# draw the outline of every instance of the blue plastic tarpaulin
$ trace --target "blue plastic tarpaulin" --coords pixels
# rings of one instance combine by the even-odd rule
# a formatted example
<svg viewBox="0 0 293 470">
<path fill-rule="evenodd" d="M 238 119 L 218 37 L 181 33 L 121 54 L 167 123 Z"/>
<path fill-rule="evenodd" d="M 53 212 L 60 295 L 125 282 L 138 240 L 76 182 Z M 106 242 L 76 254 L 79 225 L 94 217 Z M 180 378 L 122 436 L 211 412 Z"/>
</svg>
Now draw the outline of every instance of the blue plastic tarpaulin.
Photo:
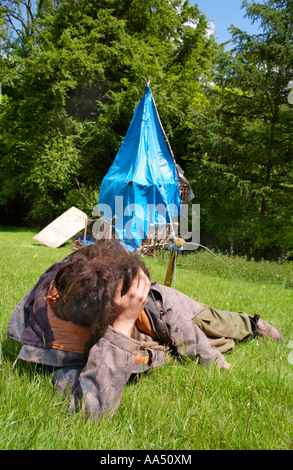
<svg viewBox="0 0 293 470">
<path fill-rule="evenodd" d="M 115 216 L 117 217 L 114 223 L 116 235 L 123 243 L 130 252 L 141 246 L 141 241 L 146 239 L 150 223 L 169 223 L 180 215 L 180 207 L 181 203 L 178 178 L 175 162 L 166 143 L 150 87 L 146 85 L 144 94 L 135 111 L 126 135 L 116 156 L 108 172 L 104 178 L 101 186 L 97 210 L 104 214 L 105 220 L 109 220 Z"/>
</svg>

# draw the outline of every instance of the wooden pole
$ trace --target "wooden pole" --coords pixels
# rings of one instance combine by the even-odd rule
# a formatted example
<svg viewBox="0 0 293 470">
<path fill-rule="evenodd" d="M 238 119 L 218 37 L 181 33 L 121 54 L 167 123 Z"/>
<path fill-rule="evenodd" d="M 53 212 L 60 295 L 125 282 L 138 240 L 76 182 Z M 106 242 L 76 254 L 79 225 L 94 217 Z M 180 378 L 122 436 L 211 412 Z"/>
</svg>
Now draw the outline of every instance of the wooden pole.
<svg viewBox="0 0 293 470">
<path fill-rule="evenodd" d="M 171 145 L 168 138 L 161 121 L 156 104 L 156 103 L 153 96 L 153 102 L 154 106 L 157 116 L 161 129 L 165 139 L 167 145 L 172 158 L 175 164 L 176 174 L 177 172 L 178 179 L 179 181 L 179 175 L 175 158 Z M 145 83 L 149 86 L 150 86 L 150 80 L 147 81 L 146 77 L 145 79 Z"/>
<path fill-rule="evenodd" d="M 170 287 L 172 283 L 173 278 L 176 264 L 177 264 L 179 253 L 180 252 L 176 250 L 179 250 L 182 246 L 185 241 L 185 240 L 179 237 L 175 241 L 174 245 L 175 249 L 172 250 L 169 261 L 166 274 L 164 285 Z"/>
<path fill-rule="evenodd" d="M 88 223 L 88 219 L 85 219 L 84 233 L 83 238 L 83 246 L 87 245 L 86 244 L 87 227 Z"/>
</svg>

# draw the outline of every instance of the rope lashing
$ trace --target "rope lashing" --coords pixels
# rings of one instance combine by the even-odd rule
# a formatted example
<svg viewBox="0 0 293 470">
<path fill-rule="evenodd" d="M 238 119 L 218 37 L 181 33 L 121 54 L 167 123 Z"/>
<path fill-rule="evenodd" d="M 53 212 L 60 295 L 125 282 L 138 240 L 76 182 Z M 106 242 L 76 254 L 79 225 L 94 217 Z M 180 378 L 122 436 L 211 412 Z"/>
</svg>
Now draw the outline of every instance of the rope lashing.
<svg viewBox="0 0 293 470">
<path fill-rule="evenodd" d="M 183 247 L 181 246 L 182 247 L 177 247 L 175 243 L 171 245 L 170 244 L 169 249 L 170 249 L 176 252 L 177 253 L 181 252 L 182 250 L 183 252 Z"/>
</svg>

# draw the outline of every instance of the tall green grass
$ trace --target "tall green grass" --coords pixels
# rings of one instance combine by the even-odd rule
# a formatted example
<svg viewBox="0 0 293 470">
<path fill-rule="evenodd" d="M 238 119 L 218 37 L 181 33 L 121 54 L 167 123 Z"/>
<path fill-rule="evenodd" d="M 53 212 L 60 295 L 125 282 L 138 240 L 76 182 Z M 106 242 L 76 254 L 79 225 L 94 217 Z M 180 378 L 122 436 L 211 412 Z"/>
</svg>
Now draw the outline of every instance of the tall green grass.
<svg viewBox="0 0 293 470">
<path fill-rule="evenodd" d="M 0 320 L 0 335 L 2 354 L 0 369 L 0 449 L 49 449 L 154 450 L 234 449 L 291 449 L 293 436 L 292 421 L 293 332 L 292 327 L 293 300 L 292 281 L 292 263 L 284 264 L 248 261 L 242 258 L 230 258 L 199 251 L 180 255 L 175 274 L 175 287 L 195 299 L 221 309 L 242 310 L 252 313 L 259 313 L 282 331 L 284 339 L 282 344 L 258 337 L 238 344 L 233 353 L 226 357 L 233 368 L 229 371 L 219 371 L 213 367 L 203 367 L 189 360 L 175 360 L 152 373 L 130 383 L 126 386 L 118 413 L 111 419 L 104 418 L 95 423 L 67 413 L 66 404 L 52 389 L 50 376 L 33 365 L 19 361 L 14 364 L 20 345 L 6 338 L 6 329 L 13 308 L 47 268 L 71 252 L 70 244 L 58 249 L 50 249 L 33 240 L 34 231 L 1 227 L 0 232 L 1 263 Z M 168 253 L 163 258 L 160 254 L 155 258 L 145 258 L 153 279 L 163 284 L 167 267 Z"/>
</svg>

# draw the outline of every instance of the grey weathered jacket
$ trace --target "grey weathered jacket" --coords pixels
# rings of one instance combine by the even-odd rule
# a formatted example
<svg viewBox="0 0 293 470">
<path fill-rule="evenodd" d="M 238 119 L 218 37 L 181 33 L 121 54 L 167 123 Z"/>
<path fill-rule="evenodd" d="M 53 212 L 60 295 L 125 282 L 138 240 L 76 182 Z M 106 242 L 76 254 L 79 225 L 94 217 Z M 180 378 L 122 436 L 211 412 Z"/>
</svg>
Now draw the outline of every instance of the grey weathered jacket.
<svg viewBox="0 0 293 470">
<path fill-rule="evenodd" d="M 113 415 L 118 409 L 125 386 L 137 365 L 136 360 L 137 355 L 143 344 L 152 338 L 138 332 L 138 339 L 136 340 L 122 334 L 109 327 L 104 336 L 90 351 L 87 363 L 83 368 L 76 371 L 72 368 L 56 371 L 54 380 L 60 391 L 64 391 L 71 387 L 69 411 L 79 410 L 81 406 L 85 415 L 91 415 L 95 420 L 104 414 Z M 226 359 L 210 343 L 208 339 L 193 321 L 194 317 L 205 307 L 176 290 L 156 284 L 151 289 L 161 294 L 165 312 L 160 316 L 167 328 L 169 346 L 181 355 L 199 359 L 204 365 L 215 363 L 221 368 Z M 152 367 L 157 367 L 170 358 L 167 353 L 150 346 L 149 350 L 152 356 Z M 76 376 L 72 377 L 75 371 Z"/>
<path fill-rule="evenodd" d="M 26 318 L 24 311 L 24 306 L 30 293 L 20 302 L 13 312 L 8 328 L 8 336 L 23 343 L 19 358 L 30 361 L 50 365 L 56 368 L 53 378 L 57 391 L 67 394 L 69 389 L 70 399 L 69 411 L 76 411 L 81 408 L 86 416 L 91 415 L 95 420 L 104 414 L 114 415 L 120 403 L 124 387 L 133 373 L 138 371 L 137 356 L 140 350 L 147 350 L 151 357 L 152 363 L 151 367 L 141 365 L 141 371 L 149 370 L 153 367 L 157 367 L 169 360 L 170 355 L 167 349 L 173 351 L 182 356 L 198 359 L 203 365 L 216 363 L 220 369 L 225 361 L 223 355 L 215 348 L 193 320 L 197 314 L 204 309 L 205 305 L 195 301 L 175 289 L 153 283 L 146 310 L 153 327 L 159 338 L 156 342 L 149 336 L 137 331 L 136 339 L 126 336 L 109 326 L 103 338 L 91 348 L 87 362 L 84 364 L 82 356 L 76 353 L 43 348 L 39 345 L 25 344 L 23 332 L 27 331 Z M 157 346 L 166 345 L 165 351 Z M 52 276 L 55 270 L 50 275 Z"/>
</svg>

